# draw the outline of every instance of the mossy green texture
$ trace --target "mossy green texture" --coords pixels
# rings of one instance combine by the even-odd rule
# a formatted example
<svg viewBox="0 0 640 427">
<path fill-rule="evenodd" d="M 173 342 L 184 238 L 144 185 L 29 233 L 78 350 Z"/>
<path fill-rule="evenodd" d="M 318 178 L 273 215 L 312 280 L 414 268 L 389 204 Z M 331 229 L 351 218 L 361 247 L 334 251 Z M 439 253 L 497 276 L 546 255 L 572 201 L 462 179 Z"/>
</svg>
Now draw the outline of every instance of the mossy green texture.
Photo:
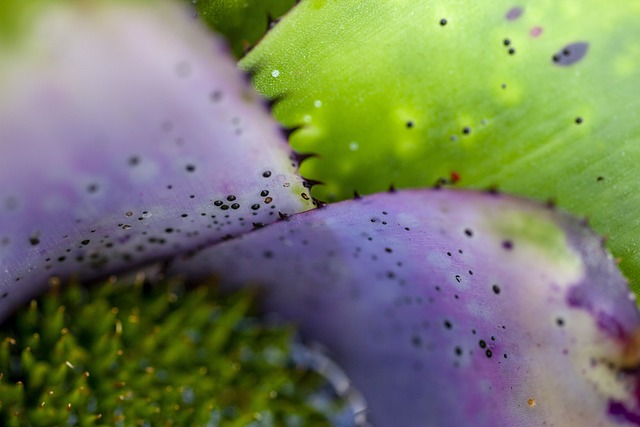
<svg viewBox="0 0 640 427">
<path fill-rule="evenodd" d="M 239 57 L 256 43 L 266 32 L 271 21 L 275 20 L 284 14 L 295 4 L 295 0 L 186 0 L 194 5 L 199 15 L 211 28 L 225 36 L 234 54 Z"/>
<path fill-rule="evenodd" d="M 49 426 L 53 425 L 112 426 L 124 425 L 151 426 L 272 426 L 330 425 L 326 414 L 310 405 L 309 398 L 327 383 L 318 375 L 292 365 L 290 355 L 292 329 L 288 327 L 266 327 L 252 317 L 253 296 L 247 292 L 222 297 L 211 285 L 187 290 L 180 281 L 168 281 L 153 287 L 110 282 L 88 290 L 76 285 L 53 291 L 33 302 L 3 326 L 0 336 L 0 424 L 6 426 Z"/>
<path fill-rule="evenodd" d="M 301 175 L 325 183 L 314 188 L 313 195 L 326 202 L 351 197 L 354 190 L 369 194 L 390 187 L 427 187 L 439 182 L 474 188 L 490 187 L 542 200 L 551 199 L 574 214 L 588 216 L 594 229 L 609 237 L 610 247 L 635 289 L 640 291 L 640 194 L 637 176 L 640 162 L 640 61 L 640 3 L 613 4 L 604 0 L 538 0 L 477 2 L 469 0 L 410 1 L 402 0 L 364 2 L 307 0 L 300 3 L 240 62 L 242 67 L 255 73 L 254 83 L 266 97 L 280 99 L 273 112 L 288 127 L 302 126 L 290 137 L 294 149 L 319 155 L 302 163 Z M 587 48 L 582 56 L 579 46 Z"/>
</svg>

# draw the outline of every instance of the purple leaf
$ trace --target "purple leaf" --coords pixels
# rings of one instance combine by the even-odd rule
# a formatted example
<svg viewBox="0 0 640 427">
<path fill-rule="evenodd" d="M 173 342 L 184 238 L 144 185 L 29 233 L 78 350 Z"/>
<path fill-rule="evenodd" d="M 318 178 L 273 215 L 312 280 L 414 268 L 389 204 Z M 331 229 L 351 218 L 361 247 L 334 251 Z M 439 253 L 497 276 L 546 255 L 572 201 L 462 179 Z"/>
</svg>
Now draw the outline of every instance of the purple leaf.
<svg viewBox="0 0 640 427">
<path fill-rule="evenodd" d="M 297 169 L 297 163 L 278 125 L 271 119 L 267 108 L 235 66 L 225 46 L 181 8 L 170 2 L 103 2 L 91 5 L 60 1 L 29 18 L 23 34 L 10 45 L 0 45 L 0 242 L 0 318 L 45 287 L 50 276 L 66 278 L 72 274 L 87 279 L 128 268 L 244 232 L 278 219 L 278 211 L 290 214 L 314 207 Z"/>
<path fill-rule="evenodd" d="M 625 370 L 638 367 L 638 336 L 640 316 L 623 277 L 597 237 L 584 224 L 552 208 L 501 195 L 445 190 L 422 190 L 375 195 L 304 213 L 175 262 L 170 271 L 195 277 L 218 274 L 231 288 L 253 283 L 264 290 L 264 307 L 300 324 L 303 337 L 324 343 L 368 401 L 371 421 L 378 426 L 494 427 L 499 426 L 592 426 L 639 425 L 638 376 Z"/>
</svg>

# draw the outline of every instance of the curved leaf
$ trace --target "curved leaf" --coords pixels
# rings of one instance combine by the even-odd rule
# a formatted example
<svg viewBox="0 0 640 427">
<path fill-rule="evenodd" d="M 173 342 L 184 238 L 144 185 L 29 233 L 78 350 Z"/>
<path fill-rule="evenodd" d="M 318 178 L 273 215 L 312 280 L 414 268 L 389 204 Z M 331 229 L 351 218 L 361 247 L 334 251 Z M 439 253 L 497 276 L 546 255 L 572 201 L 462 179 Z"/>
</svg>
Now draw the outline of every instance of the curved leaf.
<svg viewBox="0 0 640 427">
<path fill-rule="evenodd" d="M 243 232 L 278 219 L 278 212 L 291 213 L 313 208 L 306 185 L 297 173 L 297 161 L 261 99 L 248 85 L 220 41 L 212 36 L 183 9 L 170 2 L 92 2 L 54 2 L 31 19 L 21 40 L 3 48 L 0 74 L 0 310 L 3 314 L 47 285 L 47 278 L 77 275 L 85 280 L 142 264 Z"/>
<path fill-rule="evenodd" d="M 282 100 L 274 109 L 277 118 L 289 126 L 303 126 L 290 140 L 295 149 L 320 155 L 302 163 L 302 175 L 326 183 L 313 191 L 322 200 L 346 199 L 355 190 L 365 193 L 386 190 L 391 183 L 399 187 L 430 186 L 439 181 L 477 188 L 497 186 L 502 190 L 544 200 L 551 198 L 574 214 L 589 216 L 596 231 L 612 237 L 609 245 L 637 289 L 640 284 L 640 224 L 636 219 L 640 206 L 640 193 L 635 176 L 640 158 L 640 123 L 636 117 L 639 109 L 640 73 L 638 62 L 640 31 L 640 4 L 632 2 L 616 5 L 604 0 L 532 1 L 499 0 L 488 3 L 449 0 L 364 2 L 350 1 L 330 2 L 311 0 L 300 3 L 242 62 L 243 67 L 256 71 L 255 84 L 265 95 Z"/>
<path fill-rule="evenodd" d="M 324 343 L 368 401 L 372 424 L 383 426 L 571 426 L 637 425 L 640 414 L 637 374 L 625 374 L 619 368 L 638 366 L 637 339 L 640 317 L 626 284 L 598 237 L 583 224 L 551 208 L 500 195 L 444 190 L 423 190 L 375 195 L 296 215 L 284 221 L 218 245 L 175 263 L 169 271 L 194 277 L 218 274 L 233 287 L 253 283 L 264 290 L 265 307 L 299 323 L 304 337 Z"/>
</svg>

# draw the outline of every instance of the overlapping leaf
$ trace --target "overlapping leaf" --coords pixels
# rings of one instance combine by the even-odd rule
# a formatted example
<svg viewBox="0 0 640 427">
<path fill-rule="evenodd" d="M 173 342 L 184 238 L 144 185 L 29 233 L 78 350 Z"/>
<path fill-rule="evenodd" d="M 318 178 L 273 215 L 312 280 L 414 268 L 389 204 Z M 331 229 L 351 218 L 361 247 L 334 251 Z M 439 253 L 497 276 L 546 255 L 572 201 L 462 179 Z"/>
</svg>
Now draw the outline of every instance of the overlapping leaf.
<svg viewBox="0 0 640 427">
<path fill-rule="evenodd" d="M 639 425 L 637 333 L 640 317 L 626 283 L 598 237 L 579 221 L 541 205 L 496 194 L 446 190 L 421 190 L 381 194 L 286 217 L 314 206 L 304 182 L 296 173 L 297 161 L 264 107 L 222 52 L 220 43 L 206 35 L 189 14 L 166 3 L 155 3 L 153 11 L 137 2 L 77 4 L 70 1 L 29 16 L 27 30 L 2 46 L 5 61 L 0 66 L 0 263 L 1 315 L 5 315 L 52 280 L 77 275 L 84 280 L 179 256 L 168 271 L 194 278 L 215 274 L 231 288 L 253 284 L 264 290 L 264 307 L 299 323 L 306 338 L 322 341 L 367 399 L 375 425 L 437 426 Z M 592 142 L 615 131 L 604 118 L 599 100 L 626 95 L 633 84 L 633 66 L 623 64 L 603 72 L 593 62 L 607 51 L 598 42 L 579 38 L 582 28 L 569 26 L 561 44 L 558 23 L 584 12 L 562 7 L 549 25 L 534 8 L 483 9 L 443 8 L 429 2 L 417 10 L 400 1 L 362 4 L 309 1 L 294 14 L 303 44 L 288 52 L 301 61 L 320 55 L 310 68 L 258 68 L 258 81 L 298 81 L 279 111 L 308 126 L 293 138 L 333 137 L 336 147 L 355 131 L 371 144 L 361 163 L 343 152 L 320 161 L 337 176 L 367 176 L 366 192 L 397 177 L 400 185 L 418 185 L 449 172 L 454 159 L 462 161 L 448 178 L 480 186 L 508 176 L 517 167 L 524 174 L 508 184 L 536 196 L 557 195 L 560 203 L 586 203 L 587 186 L 576 185 L 596 167 L 582 161 L 597 159 L 602 167 L 625 166 Z M 455 60 L 424 68 L 444 45 L 481 56 L 476 65 L 449 82 L 438 67 L 465 68 Z M 311 34 L 330 12 L 344 16 L 351 5 L 349 20 L 336 20 L 320 34 L 330 47 L 338 34 L 343 38 L 339 50 L 313 48 Z M 246 64 L 270 65 L 285 56 L 263 56 L 292 25 L 289 19 Z M 559 103 L 542 102 L 540 95 L 563 84 L 574 91 Z M 575 195 L 562 193 L 560 163 L 575 173 Z M 392 43 L 401 39 L 423 44 L 413 52 L 422 60 L 404 62 L 407 46 L 397 50 Z M 452 84 L 478 78 L 464 105 Z M 351 59 L 365 46 L 374 60 L 353 70 Z M 627 17 L 595 8 L 604 28 Z M 445 38 L 439 45 L 419 39 L 423 26 Z M 596 84 L 604 75 L 620 79 L 610 94 Z M 620 128 L 623 148 L 632 142 L 633 122 Z M 490 34 L 462 43 L 450 33 L 456 29 L 468 35 Z M 600 183 L 618 182 L 623 170 L 607 171 Z M 348 139 L 348 152 L 366 152 L 361 141 Z M 603 212 L 619 213 L 619 207 L 594 206 L 601 225 Z M 585 157 L 576 157 L 574 141 L 588 142 Z M 348 181 L 329 183 L 328 191 L 347 191 Z M 450 133 L 447 126 L 462 132 L 440 145 L 438 137 Z M 384 20 L 402 25 L 396 39 Z M 495 40 L 503 51 L 477 49 Z M 584 94 L 583 112 L 569 108 Z M 554 183 L 537 187 L 533 178 L 542 176 Z M 613 222 L 611 231 L 630 218 L 624 215 Z M 350 125 L 337 129 L 338 114 Z M 379 88 L 378 73 L 390 77 Z M 431 151 L 420 151 L 425 136 Z M 256 230 L 280 217 L 289 219 Z M 524 76 L 530 67 L 537 83 Z M 339 73 L 352 69 L 344 83 Z M 630 114 L 616 106 L 609 112 Z M 535 123 L 523 124 L 528 113 Z M 354 116 L 365 120 L 353 127 Z M 556 59 L 546 53 L 553 45 Z"/>
<path fill-rule="evenodd" d="M 3 48 L 0 70 L 0 312 L 4 313 L 45 286 L 48 278 L 76 275 L 85 280 L 166 257 L 249 230 L 278 219 L 278 212 L 291 213 L 314 207 L 297 169 L 297 162 L 278 125 L 272 120 L 262 100 L 251 90 L 221 42 L 211 36 L 184 10 L 169 2 L 156 3 L 152 12 L 147 2 L 100 2 L 76 8 L 73 2 L 58 2 L 29 17 L 19 38 Z"/>
<path fill-rule="evenodd" d="M 576 215 L 589 216 L 595 229 L 610 237 L 610 246 L 635 287 L 640 286 L 639 222 L 640 198 L 636 177 L 640 154 L 640 126 L 636 116 L 639 110 L 640 70 L 638 63 L 640 28 L 640 8 L 637 3 L 614 4 L 603 0 L 488 2 L 436 0 L 418 2 L 400 0 L 364 2 L 352 1 L 329 2 L 312 0 L 301 2 L 241 63 L 256 72 L 255 85 L 268 97 L 283 98 L 274 110 L 277 118 L 289 126 L 303 126 L 290 140 L 296 149 L 320 154 L 302 164 L 302 175 L 326 183 L 314 189 L 316 196 L 326 201 L 350 197 L 354 190 L 365 193 L 385 190 L 391 184 L 401 187 L 430 186 L 439 181 L 477 188 L 496 186 L 504 190 L 543 200 L 551 198 Z"/>
<path fill-rule="evenodd" d="M 217 274 L 236 288 L 251 283 L 263 290 L 265 307 L 299 323 L 304 337 L 324 343 L 368 401 L 372 424 L 382 426 L 492 427 L 497 426 L 595 426 L 638 425 L 640 405 L 637 399 L 638 375 L 622 373 L 621 368 L 635 367 L 639 356 L 634 352 L 640 317 L 625 282 L 597 236 L 577 220 L 540 205 L 499 195 L 443 190 L 421 190 L 371 196 L 296 215 L 284 221 L 211 248 L 174 264 L 170 271 L 196 277 Z"/>
</svg>

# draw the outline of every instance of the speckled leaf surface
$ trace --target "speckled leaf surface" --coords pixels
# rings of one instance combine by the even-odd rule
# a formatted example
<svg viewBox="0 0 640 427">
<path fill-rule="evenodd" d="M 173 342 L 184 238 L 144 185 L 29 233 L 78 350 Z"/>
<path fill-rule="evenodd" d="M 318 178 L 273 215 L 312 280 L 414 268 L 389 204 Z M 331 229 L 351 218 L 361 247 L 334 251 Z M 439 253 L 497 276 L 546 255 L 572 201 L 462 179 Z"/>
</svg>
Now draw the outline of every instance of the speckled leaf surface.
<svg viewBox="0 0 640 427">
<path fill-rule="evenodd" d="M 216 31 L 222 34 L 230 45 L 235 55 L 240 56 L 257 42 L 265 33 L 268 29 L 269 25 L 285 13 L 295 4 L 295 0 L 186 0 L 194 6 L 199 16 Z"/>
<path fill-rule="evenodd" d="M 297 163 L 279 127 L 270 117 L 268 109 L 235 67 L 225 46 L 192 17 L 188 10 L 169 2 L 95 3 L 59 2 L 31 18 L 28 31 L 1 50 L 0 73 L 0 311 L 4 313 L 45 286 L 50 275 L 63 279 L 73 274 L 84 280 L 169 256 L 174 253 L 241 233 L 278 219 L 278 211 L 293 213 L 314 207 L 297 169 Z"/>
<path fill-rule="evenodd" d="M 640 123 L 638 119 L 640 83 L 640 45 L 640 6 L 633 2 L 614 4 L 605 0 L 533 1 L 373 1 L 369 2 L 308 0 L 300 3 L 242 62 L 243 67 L 256 71 L 255 84 L 267 97 L 282 98 L 274 110 L 277 118 L 289 126 L 302 126 L 290 139 L 295 149 L 320 154 L 302 163 L 301 175 L 327 184 L 314 188 L 314 195 L 325 201 L 350 197 L 354 190 L 365 193 L 385 190 L 391 183 L 399 187 L 429 186 L 440 180 L 460 186 L 483 188 L 491 186 L 542 200 L 551 198 L 575 214 L 589 216 L 595 230 L 610 237 L 610 247 L 637 290 L 640 283 L 639 221 L 640 195 L 635 179 L 640 156 Z"/>
<path fill-rule="evenodd" d="M 637 375 L 618 371 L 637 362 L 636 343 L 640 317 L 626 284 L 598 237 L 580 222 L 552 208 L 501 195 L 449 190 L 418 190 L 370 196 L 303 213 L 175 262 L 169 271 L 194 277 L 218 274 L 232 286 L 253 283 L 264 290 L 265 307 L 299 323 L 304 338 L 321 341 L 367 399 L 372 425 L 387 426 L 491 427 L 500 426 L 608 426 L 640 424 Z"/>
</svg>

